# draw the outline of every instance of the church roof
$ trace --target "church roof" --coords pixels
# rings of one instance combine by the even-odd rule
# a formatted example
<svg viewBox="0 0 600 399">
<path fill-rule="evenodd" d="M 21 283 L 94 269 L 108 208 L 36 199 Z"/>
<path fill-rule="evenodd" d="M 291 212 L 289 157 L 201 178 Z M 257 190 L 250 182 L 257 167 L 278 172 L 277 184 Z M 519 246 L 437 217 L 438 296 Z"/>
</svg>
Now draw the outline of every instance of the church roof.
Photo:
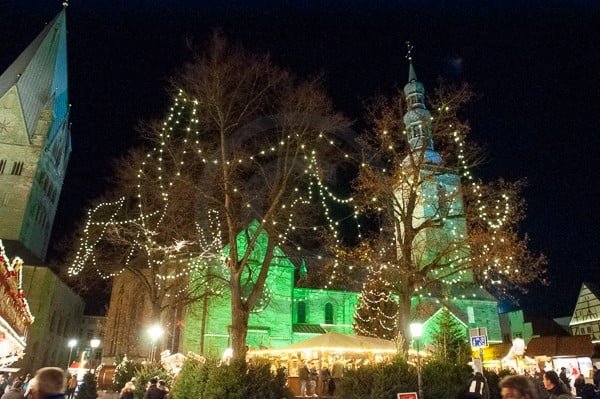
<svg viewBox="0 0 600 399">
<path fill-rule="evenodd" d="M 13 87 L 17 88 L 22 106 L 28 132 L 30 137 L 34 134 L 40 113 L 50 100 L 54 99 L 55 103 L 53 110 L 56 120 L 62 122 L 68 111 L 67 84 L 66 25 L 65 10 L 63 9 L 41 32 L 4 72 L 0 76 L 0 98 Z"/>
</svg>

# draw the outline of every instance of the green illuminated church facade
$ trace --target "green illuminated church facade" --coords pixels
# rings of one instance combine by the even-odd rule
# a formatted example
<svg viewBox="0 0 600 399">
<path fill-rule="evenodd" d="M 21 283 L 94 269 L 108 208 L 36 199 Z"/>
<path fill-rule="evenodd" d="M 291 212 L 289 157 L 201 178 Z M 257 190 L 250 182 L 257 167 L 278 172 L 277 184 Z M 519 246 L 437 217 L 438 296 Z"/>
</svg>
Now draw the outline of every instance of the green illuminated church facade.
<svg viewBox="0 0 600 399">
<path fill-rule="evenodd" d="M 250 348 L 269 348 L 286 346 L 331 331 L 354 334 L 353 326 L 355 313 L 360 301 L 360 292 L 317 289 L 296 287 L 295 277 L 300 266 L 294 265 L 280 248 L 276 248 L 267 280 L 264 299 L 250 316 L 247 343 Z M 421 173 L 434 175 L 423 186 L 423 200 L 413 218 L 430 218 L 442 212 L 447 220 L 442 231 L 423 236 L 417 242 L 424 256 L 436 256 L 435 244 L 456 235 L 467 235 L 467 227 L 463 213 L 459 174 L 452 170 L 442 170 L 440 155 L 434 150 L 430 127 L 422 122 L 431 116 L 424 105 L 424 86 L 418 81 L 411 62 L 408 82 L 404 89 L 408 107 L 404 119 L 411 151 L 425 147 L 425 159 Z M 425 345 L 432 342 L 439 318 L 444 308 L 466 329 L 480 327 L 487 327 L 489 343 L 502 342 L 502 338 L 497 299 L 475 283 L 470 272 L 462 271 L 449 278 L 461 284 L 448 284 L 448 291 L 443 296 L 416 296 L 411 300 L 413 317 L 424 323 L 424 335 L 422 340 Z M 223 295 L 210 297 L 188 307 L 182 330 L 181 349 L 210 356 L 221 356 L 230 345 L 231 307 L 227 290 L 223 290 Z M 260 264 L 267 240 L 265 236 L 258 244 L 254 252 L 256 264 Z M 248 234 L 240 234 L 237 241 L 243 240 Z M 251 224 L 248 229 L 249 235 L 256 226 Z"/>
</svg>

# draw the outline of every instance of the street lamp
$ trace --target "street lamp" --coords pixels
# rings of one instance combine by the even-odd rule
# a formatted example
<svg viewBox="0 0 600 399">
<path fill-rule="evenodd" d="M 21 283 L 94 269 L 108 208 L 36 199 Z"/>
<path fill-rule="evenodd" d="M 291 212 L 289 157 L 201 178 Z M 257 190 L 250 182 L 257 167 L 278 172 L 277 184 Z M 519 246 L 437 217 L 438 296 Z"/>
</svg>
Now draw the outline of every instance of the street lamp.
<svg viewBox="0 0 600 399">
<path fill-rule="evenodd" d="M 69 368 L 71 363 L 73 349 L 77 344 L 77 340 L 75 339 L 70 339 L 68 342 L 67 346 L 69 347 L 69 356 L 67 366 L 67 372 Z"/>
<path fill-rule="evenodd" d="M 423 331 L 423 325 L 420 323 L 410 323 L 410 330 L 412 337 L 416 342 L 417 354 L 417 363 L 418 391 L 418 395 L 419 399 L 423 399 L 422 378 L 421 372 L 420 351 L 419 344 L 419 340 L 422 335 Z"/>
<path fill-rule="evenodd" d="M 155 358 L 156 344 L 157 342 L 163 334 L 164 332 L 163 328 L 158 324 L 155 324 L 148 329 L 148 334 L 150 338 L 151 343 L 150 362 L 154 362 Z"/>
<path fill-rule="evenodd" d="M 100 339 L 92 339 L 90 342 L 90 346 L 92 349 L 91 357 L 90 358 L 90 365 L 94 365 L 95 367 L 95 353 L 101 342 Z M 90 372 L 92 370 L 91 366 L 90 368 Z"/>
</svg>

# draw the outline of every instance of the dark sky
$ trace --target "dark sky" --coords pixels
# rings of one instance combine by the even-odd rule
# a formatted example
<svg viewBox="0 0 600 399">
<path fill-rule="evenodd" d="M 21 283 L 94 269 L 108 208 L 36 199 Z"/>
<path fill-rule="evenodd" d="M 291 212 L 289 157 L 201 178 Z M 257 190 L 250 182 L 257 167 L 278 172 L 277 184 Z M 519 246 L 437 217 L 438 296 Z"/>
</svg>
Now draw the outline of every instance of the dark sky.
<svg viewBox="0 0 600 399">
<path fill-rule="evenodd" d="M 185 39 L 204 44 L 213 29 L 220 28 L 232 39 L 253 50 L 270 53 L 274 61 L 302 75 L 325 72 L 327 86 L 338 108 L 352 118 L 359 118 L 362 101 L 381 92 L 388 93 L 406 81 L 405 40 L 414 42 L 417 74 L 428 90 L 434 88 L 438 77 L 471 83 L 479 96 L 467 112 L 477 141 L 486 144 L 490 155 L 475 174 L 484 178 L 528 178 L 528 215 L 522 229 L 530 234 L 532 249 L 546 253 L 550 261 L 550 287 L 533 286 L 520 304 L 533 313 L 561 316 L 571 313 L 582 280 L 600 283 L 597 255 L 599 198 L 597 171 L 599 166 L 600 64 L 600 5 L 591 1 L 490 2 L 474 1 L 434 2 L 429 1 L 379 2 L 339 1 L 320 6 L 317 1 L 260 2 L 174 1 L 112 1 L 75 0 L 68 9 L 68 39 L 73 152 L 54 227 L 54 242 L 65 236 L 83 216 L 87 203 L 104 191 L 112 160 L 140 141 L 133 128 L 140 119 L 163 116 L 168 102 L 165 90 L 168 80 L 190 56 Z M 60 1 L 0 0 L 0 69 L 4 69 L 60 9 Z"/>
</svg>

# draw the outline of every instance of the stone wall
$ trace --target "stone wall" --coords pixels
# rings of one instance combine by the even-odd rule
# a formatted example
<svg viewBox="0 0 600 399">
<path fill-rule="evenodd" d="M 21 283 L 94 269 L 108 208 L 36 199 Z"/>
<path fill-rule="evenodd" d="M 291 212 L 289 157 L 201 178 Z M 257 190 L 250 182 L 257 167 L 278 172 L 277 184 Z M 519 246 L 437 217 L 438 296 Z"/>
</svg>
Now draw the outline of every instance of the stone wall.
<svg viewBox="0 0 600 399">
<path fill-rule="evenodd" d="M 24 266 L 23 273 L 23 289 L 28 300 L 31 311 L 35 319 L 29 330 L 25 357 L 17 363 L 16 367 L 21 367 L 23 371 L 30 372 L 44 366 L 66 367 L 69 355 L 68 340 L 74 338 L 79 339 L 79 344 L 84 345 L 79 336 L 79 330 L 82 320 L 85 305 L 82 299 L 47 267 L 35 266 Z"/>
</svg>

